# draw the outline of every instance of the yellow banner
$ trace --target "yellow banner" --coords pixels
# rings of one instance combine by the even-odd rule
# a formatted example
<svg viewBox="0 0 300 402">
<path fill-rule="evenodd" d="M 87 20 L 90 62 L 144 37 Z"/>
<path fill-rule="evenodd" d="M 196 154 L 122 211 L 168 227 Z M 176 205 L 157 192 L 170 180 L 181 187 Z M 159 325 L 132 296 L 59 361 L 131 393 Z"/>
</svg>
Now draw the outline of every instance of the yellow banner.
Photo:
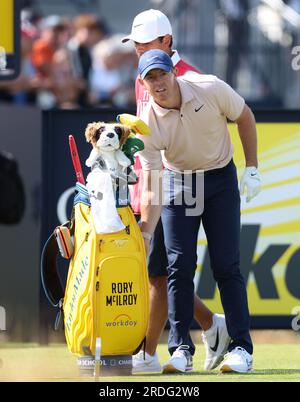
<svg viewBox="0 0 300 402">
<path fill-rule="evenodd" d="M 300 123 L 280 123 L 266 124 L 257 124 L 259 144 L 259 161 L 263 184 L 263 190 L 257 197 L 248 204 L 242 199 L 242 230 L 241 253 L 241 269 L 247 280 L 247 285 L 250 311 L 252 315 L 291 315 L 294 307 L 300 305 Z M 204 257 L 207 252 L 207 246 L 203 229 L 200 230 L 198 250 L 198 270 L 195 281 L 200 294 L 205 294 L 203 298 L 208 307 L 214 312 L 223 311 L 218 291 L 213 288 L 213 282 L 207 284 L 203 282 L 203 277 L 207 277 L 208 266 Z M 231 125 L 231 130 L 235 151 L 234 157 L 240 178 L 244 168 L 244 156 L 236 126 Z"/>
<path fill-rule="evenodd" d="M 4 48 L 6 52 L 10 54 L 14 53 L 14 0 L 0 0 L 0 47 Z"/>
</svg>

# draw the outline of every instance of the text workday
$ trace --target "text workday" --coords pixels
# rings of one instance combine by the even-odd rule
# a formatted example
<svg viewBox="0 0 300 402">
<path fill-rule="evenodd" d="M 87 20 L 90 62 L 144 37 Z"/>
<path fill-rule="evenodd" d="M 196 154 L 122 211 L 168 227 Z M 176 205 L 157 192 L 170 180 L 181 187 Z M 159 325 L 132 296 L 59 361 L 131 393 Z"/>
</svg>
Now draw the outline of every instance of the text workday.
<svg viewBox="0 0 300 402">
<path fill-rule="evenodd" d="M 0 306 L 0 331 L 5 331 L 6 329 L 6 312 L 4 307 Z"/>
<path fill-rule="evenodd" d="M 297 46 L 292 49 L 292 55 L 295 56 L 292 61 L 292 67 L 294 71 L 299 71 L 300 69 L 300 46 Z"/>
</svg>

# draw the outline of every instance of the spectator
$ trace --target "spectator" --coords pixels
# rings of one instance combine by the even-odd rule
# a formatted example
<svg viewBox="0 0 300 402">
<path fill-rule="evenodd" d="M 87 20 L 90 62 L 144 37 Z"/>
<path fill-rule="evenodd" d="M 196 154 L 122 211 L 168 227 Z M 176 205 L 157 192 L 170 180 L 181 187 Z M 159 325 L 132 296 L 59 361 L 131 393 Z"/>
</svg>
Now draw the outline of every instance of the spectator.
<svg viewBox="0 0 300 402">
<path fill-rule="evenodd" d="M 53 59 L 54 54 L 61 44 L 59 38 L 60 38 L 60 34 L 66 32 L 66 27 L 63 22 L 61 18 L 53 15 L 46 18 L 41 22 L 41 37 L 35 42 L 33 46 L 32 57 L 33 64 L 42 78 L 50 78 Z"/>
<path fill-rule="evenodd" d="M 23 217 L 25 209 L 25 195 L 24 186 L 18 170 L 18 163 L 10 153 L 0 151 L 0 185 L 1 189 L 0 206 L 0 224 L 16 224 L 20 222 Z"/>
<path fill-rule="evenodd" d="M 135 105 L 134 82 L 137 63 L 133 44 L 122 45 L 121 40 L 124 35 L 114 35 L 102 41 L 94 48 L 93 55 L 93 67 L 90 79 L 90 83 L 94 93 L 95 102 L 106 103 L 111 103 L 120 107 L 125 107 L 129 105 Z"/>
<path fill-rule="evenodd" d="M 41 37 L 34 43 L 32 53 L 32 61 L 40 79 L 40 89 L 38 96 L 38 105 L 44 108 L 49 108 L 56 105 L 55 88 L 55 84 L 53 81 L 53 65 L 55 52 L 68 42 L 69 28 L 65 21 L 60 17 L 53 15 L 46 18 L 42 21 L 40 26 L 41 32 Z"/>
<path fill-rule="evenodd" d="M 37 33 L 36 29 L 31 25 L 29 23 L 25 24 L 22 23 L 21 34 L 21 69 L 19 77 L 12 81 L 2 82 L 0 85 L 0 99 L 19 104 L 34 103 L 36 96 L 36 90 L 39 83 L 36 75 L 36 71 L 31 60 L 31 54 L 33 43 Z"/>
<path fill-rule="evenodd" d="M 52 92 L 55 98 L 55 107 L 66 109 L 75 108 L 79 106 L 79 99 L 81 91 L 84 91 L 86 87 L 84 80 L 77 78 L 73 75 L 72 67 L 68 53 L 66 48 L 59 48 L 54 54 L 52 64 L 52 72 L 51 76 L 52 86 Z"/>
<path fill-rule="evenodd" d="M 43 16 L 42 15 L 38 10 L 27 8 L 23 8 L 21 12 L 21 21 L 22 27 L 25 25 L 29 25 L 30 27 L 34 27 L 37 31 L 38 34 L 39 32 L 38 27 L 39 27 L 42 20 L 43 20 Z"/>
<path fill-rule="evenodd" d="M 239 69 L 241 66 L 241 61 L 247 54 L 249 35 L 249 25 L 248 21 L 249 5 L 249 0 L 220 0 L 221 8 L 226 18 L 228 27 L 228 54 L 227 67 L 226 80 L 231 87 L 237 88 L 237 77 Z"/>
<path fill-rule="evenodd" d="M 80 92 L 78 101 L 81 106 L 85 106 L 89 103 L 88 98 L 88 93 L 89 89 L 88 80 L 92 65 L 91 49 L 107 35 L 107 28 L 105 23 L 92 14 L 83 14 L 74 19 L 74 25 L 75 33 L 69 41 L 67 45 L 67 50 L 69 54 L 70 62 L 73 75 L 76 78 L 82 80 L 83 87 Z"/>
</svg>

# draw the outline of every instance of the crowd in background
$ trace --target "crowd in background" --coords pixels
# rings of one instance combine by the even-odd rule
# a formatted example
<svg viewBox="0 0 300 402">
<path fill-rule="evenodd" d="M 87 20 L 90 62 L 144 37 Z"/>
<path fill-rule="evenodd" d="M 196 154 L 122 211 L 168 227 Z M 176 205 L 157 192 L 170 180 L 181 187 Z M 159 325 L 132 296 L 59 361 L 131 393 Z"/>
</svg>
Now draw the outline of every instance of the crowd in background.
<svg viewBox="0 0 300 402">
<path fill-rule="evenodd" d="M 168 15 L 172 23 L 177 49 L 183 58 L 203 72 L 215 75 L 229 83 L 232 87 L 246 99 L 248 104 L 254 109 L 278 108 L 295 109 L 299 108 L 300 100 L 300 73 L 292 69 L 292 52 L 295 47 L 300 45 L 300 0 L 154 0 L 159 7 L 163 6 L 162 11 Z"/>
<path fill-rule="evenodd" d="M 21 74 L 16 80 L 0 82 L 0 100 L 17 104 L 34 104 L 44 109 L 49 109 L 54 107 L 63 108 L 92 107 L 111 105 L 121 107 L 135 105 L 134 82 L 136 76 L 137 60 L 133 43 L 121 44 L 122 35 L 110 34 L 106 22 L 92 14 L 84 14 L 71 19 L 53 15 L 43 18 L 30 12 L 22 12 L 21 33 Z"/>
<path fill-rule="evenodd" d="M 269 1 L 265 0 L 151 0 L 151 6 L 162 10 L 172 21 L 175 46 L 182 56 L 201 71 L 210 74 L 214 74 L 223 79 L 244 96 L 253 107 L 260 108 L 276 107 L 297 108 L 299 103 L 300 83 L 300 75 L 291 69 L 292 48 L 300 45 L 300 0 Z M 7 102 L 21 105 L 26 104 L 33 104 L 43 109 L 114 106 L 122 108 L 135 108 L 134 80 L 137 74 L 137 59 L 132 41 L 122 45 L 121 38 L 126 35 L 112 33 L 106 21 L 95 14 L 80 14 L 74 18 L 70 18 L 53 15 L 43 17 L 32 7 L 22 12 L 21 40 L 22 54 L 21 74 L 17 80 L 6 82 L 0 81 L 0 103 Z M 29 6 L 34 0 L 26 0 Z M 283 6 L 290 6 L 287 11 Z"/>
</svg>

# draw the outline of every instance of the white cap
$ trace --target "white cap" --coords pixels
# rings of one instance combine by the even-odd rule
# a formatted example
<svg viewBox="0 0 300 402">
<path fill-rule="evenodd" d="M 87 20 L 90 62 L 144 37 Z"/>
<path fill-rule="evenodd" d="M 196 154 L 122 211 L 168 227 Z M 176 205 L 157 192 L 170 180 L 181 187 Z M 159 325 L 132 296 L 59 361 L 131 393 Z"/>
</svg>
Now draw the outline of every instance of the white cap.
<svg viewBox="0 0 300 402">
<path fill-rule="evenodd" d="M 135 18 L 132 25 L 132 30 L 131 34 L 121 40 L 123 43 L 132 40 L 138 43 L 148 43 L 160 37 L 162 37 L 168 34 L 172 36 L 172 28 L 169 20 L 165 14 L 158 10 L 151 9 L 138 14 Z"/>
</svg>

